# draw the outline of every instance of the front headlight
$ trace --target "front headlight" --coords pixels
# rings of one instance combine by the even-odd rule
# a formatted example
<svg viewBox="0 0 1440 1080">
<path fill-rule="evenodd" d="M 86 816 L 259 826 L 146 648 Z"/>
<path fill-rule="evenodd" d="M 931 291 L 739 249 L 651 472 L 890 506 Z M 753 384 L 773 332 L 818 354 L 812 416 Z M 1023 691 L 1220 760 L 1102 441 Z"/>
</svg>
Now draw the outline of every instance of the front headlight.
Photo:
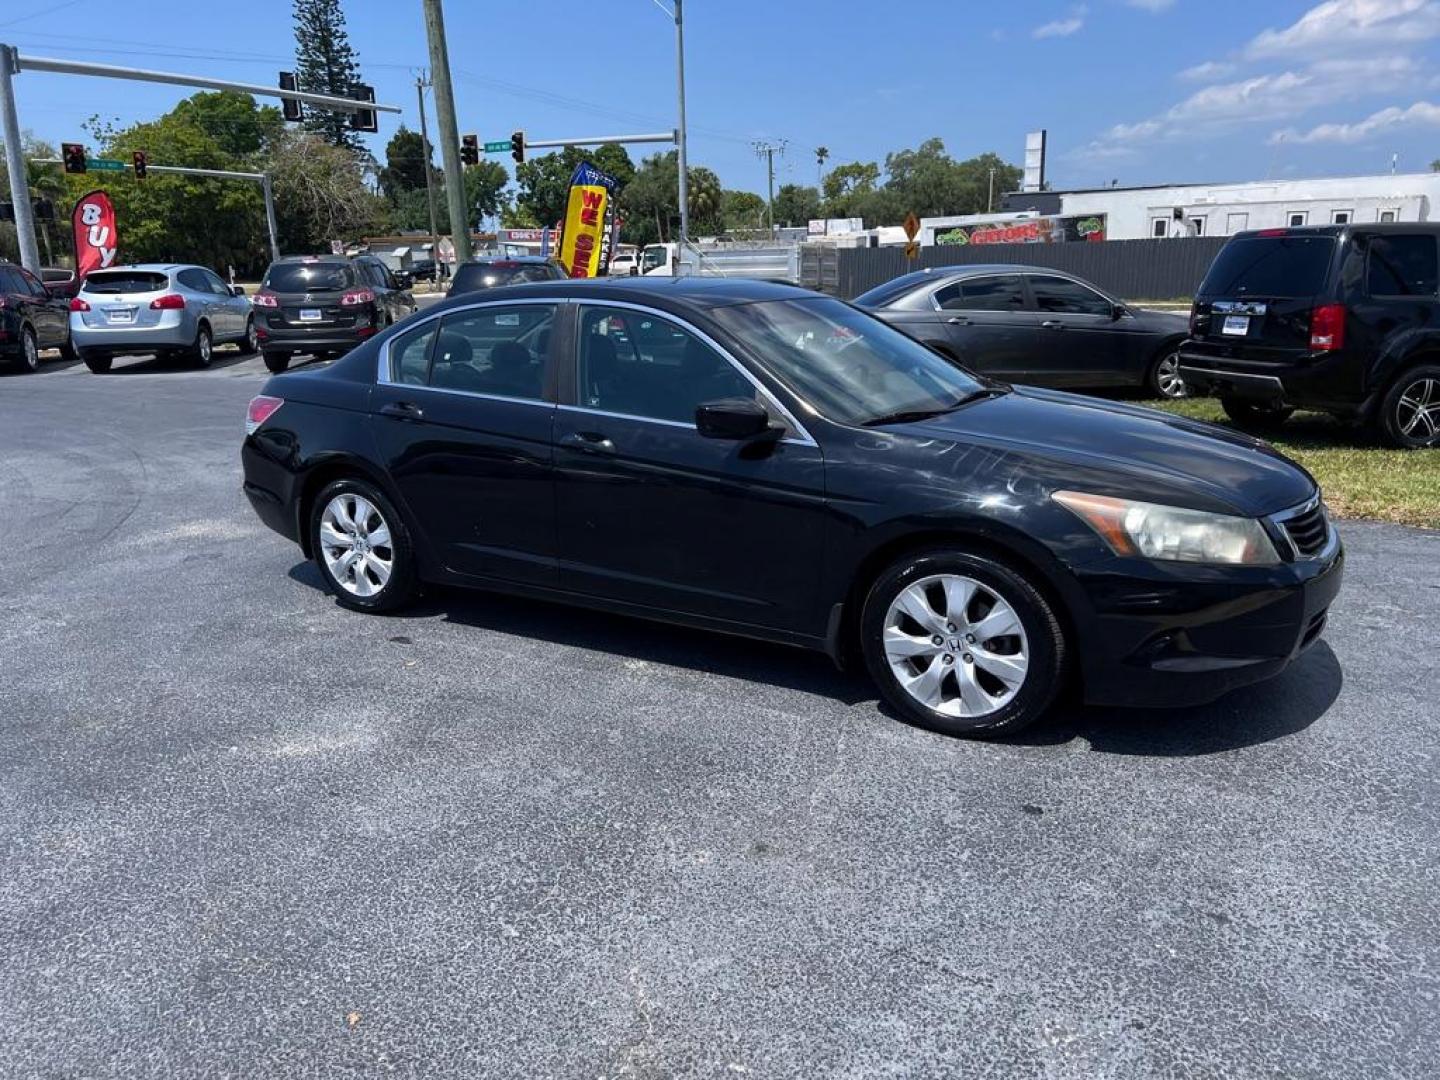
<svg viewBox="0 0 1440 1080">
<path fill-rule="evenodd" d="M 1273 565 L 1280 561 L 1274 545 L 1258 520 L 1078 492 L 1060 491 L 1052 493 L 1052 498 L 1087 522 L 1117 555 L 1183 562 L 1237 565 Z"/>
</svg>

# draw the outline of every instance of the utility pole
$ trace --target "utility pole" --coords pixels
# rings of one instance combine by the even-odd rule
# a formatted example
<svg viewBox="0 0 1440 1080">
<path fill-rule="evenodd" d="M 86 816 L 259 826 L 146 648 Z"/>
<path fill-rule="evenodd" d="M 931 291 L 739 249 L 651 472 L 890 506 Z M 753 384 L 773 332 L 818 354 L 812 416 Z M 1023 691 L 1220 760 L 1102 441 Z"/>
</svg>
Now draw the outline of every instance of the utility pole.
<svg viewBox="0 0 1440 1080">
<path fill-rule="evenodd" d="M 993 195 L 995 172 L 993 167 L 989 169 L 989 183 L 987 199 L 987 213 L 991 213 L 993 209 Z"/>
<path fill-rule="evenodd" d="M 774 208 L 774 156 L 777 151 L 783 155 L 788 141 L 783 139 L 774 144 L 758 141 L 753 144 L 757 156 L 766 158 L 767 164 L 768 190 L 768 214 L 771 237 L 773 240 L 775 233 Z"/>
<path fill-rule="evenodd" d="M 33 213 L 21 142 L 21 136 L 14 94 L 13 79 L 17 66 L 16 52 L 11 46 L 0 44 L 0 135 L 4 139 L 9 180 L 22 266 L 38 276 L 40 272 L 40 264 Z"/>
<path fill-rule="evenodd" d="M 430 84 L 423 72 L 417 77 L 416 81 L 427 199 L 431 239 L 431 257 L 435 264 L 434 270 L 436 275 L 432 280 L 432 289 L 438 285 L 439 263 L 437 217 L 434 193 L 431 160 L 431 148 L 429 142 L 425 106 L 424 91 Z"/>
<path fill-rule="evenodd" d="M 678 123 L 676 134 L 678 174 L 678 193 L 680 222 L 678 244 L 679 256 L 675 263 L 677 271 L 683 260 L 683 253 L 689 238 L 688 188 L 685 95 L 683 13 L 683 0 L 673 0 L 676 31 Z"/>
<path fill-rule="evenodd" d="M 459 155 L 459 136 L 450 71 L 441 0 L 422 0 L 431 62 L 431 82 L 434 92 L 446 185 L 446 193 L 457 266 L 470 261 L 471 253 L 468 217 L 466 212 L 463 168 Z"/>
</svg>

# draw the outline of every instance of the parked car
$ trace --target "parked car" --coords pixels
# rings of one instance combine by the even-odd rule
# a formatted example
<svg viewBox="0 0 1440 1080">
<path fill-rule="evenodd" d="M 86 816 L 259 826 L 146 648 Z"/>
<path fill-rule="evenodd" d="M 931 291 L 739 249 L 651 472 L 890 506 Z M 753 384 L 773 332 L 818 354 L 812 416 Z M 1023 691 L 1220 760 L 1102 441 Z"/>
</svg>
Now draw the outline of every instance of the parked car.
<svg viewBox="0 0 1440 1080">
<path fill-rule="evenodd" d="M 612 277 L 619 277 L 635 275 L 639 274 L 639 265 L 640 255 L 638 249 L 631 247 L 617 251 L 611 260 L 608 269 L 608 275 Z"/>
<path fill-rule="evenodd" d="M 1171 705 L 1200 702 L 1279 672 L 1318 639 L 1342 578 L 1342 548 L 1310 475 L 1259 440 L 1166 413 L 977 377 L 854 306 L 800 289 L 738 279 L 624 279 L 534 284 L 452 297 L 326 369 L 274 377 L 250 404 L 242 453 L 245 493 L 264 523 L 299 544 L 344 607 L 384 612 L 410 601 L 422 581 L 478 586 L 815 648 L 844 663 L 859 653 L 891 708 L 910 721 L 954 734 L 993 735 L 1016 730 L 1040 717 L 1074 676 L 1091 702 Z"/>
<path fill-rule="evenodd" d="M 882 284 L 856 298 L 855 303 L 976 372 L 1013 382 L 1060 388 L 1106 388 L 1143 387 L 1164 398 L 1184 397 L 1186 390 L 1178 375 L 1178 347 L 1189 329 L 1184 315 L 1142 310 L 1116 300 L 1084 280 L 1064 272 L 1023 265 L 988 264 L 916 271 Z"/>
<path fill-rule="evenodd" d="M 1181 372 L 1187 383 L 1218 396 L 1228 415 L 1242 428 L 1272 430 L 1300 407 L 1366 423 L 1386 442 L 1401 449 L 1440 445 L 1440 226 L 1409 223 L 1274 229 L 1238 233 L 1228 241 L 1211 266 L 1193 303 L 1190 337 L 1181 348 Z"/>
<path fill-rule="evenodd" d="M 249 305 L 240 286 L 230 286 L 205 267 L 179 264 L 141 264 L 89 272 L 69 306 L 70 337 L 77 353 L 93 373 L 108 373 L 116 356 L 152 352 L 164 358 L 183 354 L 200 368 L 211 366 L 214 346 L 234 342 L 243 353 L 256 351 L 256 330 Z"/>
<path fill-rule="evenodd" d="M 34 372 L 41 363 L 40 352 L 45 349 L 56 348 L 69 352 L 68 301 L 64 298 L 53 295 L 35 275 L 17 264 L 0 263 L 0 356 L 23 372 Z"/>
<path fill-rule="evenodd" d="M 435 259 L 426 257 L 412 259 L 409 272 L 414 280 L 432 282 L 436 279 L 437 271 L 437 265 Z"/>
<path fill-rule="evenodd" d="M 74 270 L 62 267 L 41 267 L 40 278 L 52 296 L 63 297 L 67 300 L 75 295 L 79 288 L 80 282 Z"/>
<path fill-rule="evenodd" d="M 548 259 L 535 256 L 515 256 L 511 257 L 481 257 L 457 266 L 450 289 L 450 295 L 491 289 L 524 282 L 561 280 L 567 276 L 560 265 Z"/>
<path fill-rule="evenodd" d="M 283 372 L 295 354 L 339 355 L 417 310 L 414 298 L 380 259 L 369 255 L 350 259 L 340 256 L 288 256 L 271 263 L 252 302 L 257 316 L 257 331 L 266 367 L 273 372 Z"/>
</svg>

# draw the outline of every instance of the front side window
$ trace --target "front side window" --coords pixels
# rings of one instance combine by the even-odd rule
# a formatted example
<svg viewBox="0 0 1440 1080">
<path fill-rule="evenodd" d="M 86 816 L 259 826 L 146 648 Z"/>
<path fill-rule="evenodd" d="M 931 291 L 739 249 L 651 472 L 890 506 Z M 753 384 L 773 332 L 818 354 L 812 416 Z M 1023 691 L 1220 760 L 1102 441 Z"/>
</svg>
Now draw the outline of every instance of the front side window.
<svg viewBox="0 0 1440 1080">
<path fill-rule="evenodd" d="M 756 388 L 733 364 L 692 333 L 671 322 L 645 312 L 603 307 L 582 308 L 580 337 L 579 394 L 581 405 L 605 412 L 689 424 L 694 423 L 696 407 L 702 403 L 727 398 L 756 398 Z"/>
<path fill-rule="evenodd" d="M 1065 278 L 1037 275 L 1030 278 L 1037 308 L 1040 312 L 1083 315 L 1111 316 L 1113 312 L 1112 302 L 1086 286 Z"/>
<path fill-rule="evenodd" d="M 555 313 L 553 304 L 488 307 L 454 314 L 443 319 L 431 358 L 429 383 L 431 387 L 529 400 L 543 400 L 544 362 Z"/>
<path fill-rule="evenodd" d="M 1025 302 L 1022 283 L 1018 275 L 966 279 L 938 291 L 934 297 L 942 310 L 1008 311 L 1016 312 L 1025 310 Z"/>
<path fill-rule="evenodd" d="M 812 299 L 767 301 L 718 307 L 710 314 L 777 377 L 820 414 L 838 422 L 857 425 L 907 411 L 944 411 L 980 390 L 984 384 L 917 341 L 864 312 L 831 298 L 816 297 Z"/>
<path fill-rule="evenodd" d="M 1433 298 L 1437 291 L 1437 251 L 1435 237 L 1423 235 L 1386 235 L 1372 237 L 1369 244 L 1367 275 L 1367 291 L 1372 296 L 1390 296 L 1403 297 L 1420 296 Z"/>
</svg>

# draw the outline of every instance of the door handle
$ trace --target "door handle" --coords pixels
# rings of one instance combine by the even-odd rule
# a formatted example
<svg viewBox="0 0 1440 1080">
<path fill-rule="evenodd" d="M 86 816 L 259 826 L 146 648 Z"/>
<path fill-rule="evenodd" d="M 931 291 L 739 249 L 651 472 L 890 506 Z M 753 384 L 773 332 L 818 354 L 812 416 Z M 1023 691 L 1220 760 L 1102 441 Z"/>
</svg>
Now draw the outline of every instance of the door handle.
<svg viewBox="0 0 1440 1080">
<path fill-rule="evenodd" d="M 1056 320 L 1044 320 L 1040 325 L 1044 328 L 1056 330 L 1062 330 L 1066 327 L 1063 322 Z"/>
<path fill-rule="evenodd" d="M 584 432 L 576 432 L 565 435 L 560 441 L 560 446 L 588 453 L 615 453 L 616 447 L 612 440 L 598 433 Z"/>
<path fill-rule="evenodd" d="M 948 317 L 946 323 L 952 325 L 970 325 L 971 321 L 967 318 L 959 317 Z"/>
<path fill-rule="evenodd" d="M 419 420 L 423 418 L 423 408 L 411 402 L 400 401 L 402 402 L 388 402 L 379 409 L 381 415 L 403 420 Z"/>
</svg>

